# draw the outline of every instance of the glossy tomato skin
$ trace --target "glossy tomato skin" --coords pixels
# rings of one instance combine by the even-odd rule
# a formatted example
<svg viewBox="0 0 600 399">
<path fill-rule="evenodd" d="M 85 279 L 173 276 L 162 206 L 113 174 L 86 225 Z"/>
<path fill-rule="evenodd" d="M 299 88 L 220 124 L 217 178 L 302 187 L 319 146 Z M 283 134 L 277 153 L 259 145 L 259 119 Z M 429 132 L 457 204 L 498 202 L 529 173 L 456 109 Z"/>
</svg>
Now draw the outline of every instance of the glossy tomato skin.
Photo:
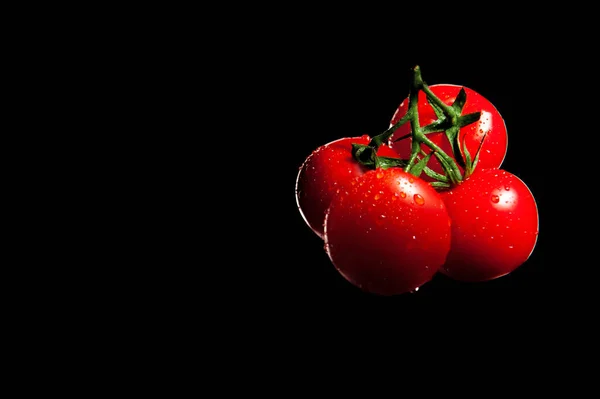
<svg viewBox="0 0 600 399">
<path fill-rule="evenodd" d="M 539 218 L 537 206 L 534 196 L 526 184 L 514 174 L 497 168 L 477 170 L 457 187 L 440 193 L 445 203 L 452 222 L 452 233 L 451 248 L 441 273 L 459 281 L 472 282 L 488 281 L 511 273 L 528 259 L 535 247 L 538 236 Z"/>
<path fill-rule="evenodd" d="M 450 247 L 450 220 L 444 203 L 440 195 L 425 181 L 405 172 L 400 168 L 371 170 L 355 181 L 353 186 L 343 191 L 332 200 L 326 217 L 325 228 L 325 249 L 337 270 L 351 283 L 366 292 L 386 296 L 397 295 L 413 291 L 432 279 L 444 262 Z"/>
<path fill-rule="evenodd" d="M 467 87 L 450 84 L 437 84 L 428 86 L 434 94 L 447 105 L 451 105 L 460 91 L 461 87 L 465 89 L 467 97 L 463 110 L 462 115 L 480 111 L 481 115 L 479 120 L 460 129 L 459 138 L 461 145 L 465 139 L 466 146 L 472 160 L 473 159 L 485 134 L 485 138 L 480 153 L 477 168 L 499 168 L 502 164 L 506 154 L 508 141 L 507 131 L 504 119 L 494 105 L 487 99 L 477 92 Z M 403 159 L 409 159 L 411 152 L 411 138 L 393 142 L 397 139 L 411 133 L 411 126 L 408 121 L 396 130 L 390 139 L 391 147 L 395 149 Z M 418 103 L 419 123 L 422 128 L 438 119 L 430 105 L 424 92 L 420 91 L 418 95 Z M 452 149 L 444 132 L 438 132 L 426 135 L 447 154 L 452 156 Z M 409 102 L 406 98 L 399 106 L 391 119 L 390 126 L 398 122 L 407 112 Z M 437 158 L 432 157 L 427 166 L 437 172 L 443 174 L 443 169 Z M 423 143 L 421 147 L 428 153 L 432 151 Z M 424 174 L 420 176 L 425 180 L 430 181 L 433 180 Z M 464 175 L 464 168 L 460 170 Z"/>
<path fill-rule="evenodd" d="M 368 134 L 360 137 L 347 137 L 336 140 L 319 147 L 308 156 L 300 168 L 296 182 L 296 202 L 301 214 L 308 225 L 319 237 L 323 238 L 325 214 L 331 200 L 338 193 L 349 189 L 359 177 L 369 170 L 354 159 L 352 153 L 352 143 L 367 145 L 370 141 Z M 398 154 L 388 146 L 382 145 L 378 150 L 377 155 L 398 158 Z"/>
</svg>

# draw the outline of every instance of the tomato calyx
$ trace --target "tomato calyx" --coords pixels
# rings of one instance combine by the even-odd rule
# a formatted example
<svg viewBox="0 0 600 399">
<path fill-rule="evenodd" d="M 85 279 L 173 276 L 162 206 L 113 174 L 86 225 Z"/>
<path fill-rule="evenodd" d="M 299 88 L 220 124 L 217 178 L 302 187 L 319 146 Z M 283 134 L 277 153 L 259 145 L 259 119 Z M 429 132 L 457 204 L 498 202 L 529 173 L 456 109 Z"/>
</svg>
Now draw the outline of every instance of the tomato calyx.
<svg viewBox="0 0 600 399">
<path fill-rule="evenodd" d="M 403 167 L 407 164 L 405 160 L 398 158 L 379 156 L 377 155 L 377 151 L 380 145 L 367 144 L 367 145 L 352 143 L 352 155 L 360 164 L 372 169 L 381 168 L 386 169 L 392 167 Z"/>
<path fill-rule="evenodd" d="M 370 168 L 383 167 L 402 167 L 405 171 L 418 177 L 423 173 L 436 181 L 429 183 L 437 189 L 444 189 L 457 185 L 473 173 L 476 167 L 485 133 L 480 143 L 476 154 L 472 157 L 467 148 L 464 137 L 461 144 L 459 137 L 460 129 L 478 121 L 481 115 L 480 111 L 461 115 L 467 99 L 466 91 L 462 87 L 454 102 L 450 105 L 446 104 L 432 92 L 427 83 L 423 80 L 420 68 L 417 64 L 412 70 L 412 76 L 409 89 L 409 104 L 407 112 L 400 120 L 383 132 L 373 137 L 368 145 L 353 145 L 353 156 L 359 163 Z M 383 158 L 375 155 L 380 145 L 389 144 L 392 135 L 398 128 L 408 122 L 411 126 L 411 133 L 394 140 L 394 142 L 412 137 L 411 155 L 408 159 Z M 434 122 L 422 127 L 419 122 L 418 105 L 418 95 L 420 91 L 424 92 L 437 118 Z M 444 132 L 451 146 L 452 156 L 448 155 L 437 145 L 427 137 L 430 133 Z M 426 166 L 433 155 L 436 157 L 444 169 L 445 174 L 440 174 Z M 422 143 L 432 150 L 428 154 L 420 148 Z M 463 177 L 459 166 L 463 168 L 465 172 Z"/>
</svg>

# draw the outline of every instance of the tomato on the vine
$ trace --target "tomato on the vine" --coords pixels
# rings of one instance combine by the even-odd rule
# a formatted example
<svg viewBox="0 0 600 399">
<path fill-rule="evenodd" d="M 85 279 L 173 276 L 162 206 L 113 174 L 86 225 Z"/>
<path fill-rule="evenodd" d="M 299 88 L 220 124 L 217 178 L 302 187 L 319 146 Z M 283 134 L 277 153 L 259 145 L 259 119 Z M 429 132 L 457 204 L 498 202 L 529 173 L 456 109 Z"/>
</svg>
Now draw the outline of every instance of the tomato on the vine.
<svg viewBox="0 0 600 399">
<path fill-rule="evenodd" d="M 386 169 L 379 168 L 369 171 L 332 199 L 325 221 L 325 248 L 336 269 L 350 282 L 364 291 L 387 296 L 400 294 L 413 291 L 432 279 L 444 262 L 450 247 L 450 220 L 444 203 L 438 192 L 427 182 L 399 168 L 394 167 Z"/>
<path fill-rule="evenodd" d="M 514 174 L 498 168 L 491 168 L 477 170 L 459 185 L 449 190 L 440 192 L 452 221 L 452 232 L 451 247 L 441 272 L 455 280 L 473 282 L 491 280 L 509 274 L 525 262 L 530 256 L 536 244 L 538 236 L 539 218 L 537 206 L 534 196 L 526 184 Z"/>
<path fill-rule="evenodd" d="M 368 145 L 371 139 L 367 134 L 360 137 L 347 137 L 332 141 L 315 149 L 305 160 L 301 166 L 296 181 L 296 202 L 301 214 L 308 225 L 319 237 L 323 238 L 323 227 L 326 211 L 332 198 L 338 193 L 349 189 L 353 183 L 369 169 L 355 159 L 352 152 L 353 144 Z M 377 156 L 384 157 L 398 158 L 398 154 L 386 145 L 381 145 L 376 152 Z"/>
<path fill-rule="evenodd" d="M 494 105 L 486 98 L 478 92 L 467 87 L 450 84 L 435 84 L 428 87 L 445 105 L 452 105 L 456 99 L 461 89 L 465 89 L 466 101 L 462 110 L 463 115 L 475 112 L 481 112 L 479 119 L 475 122 L 460 128 L 458 138 L 460 145 L 461 156 L 464 157 L 463 149 L 464 145 L 472 158 L 478 151 L 481 146 L 477 168 L 485 168 L 500 167 L 506 155 L 508 142 L 507 131 L 504 119 Z M 411 136 L 411 123 L 405 123 L 395 130 L 390 139 L 390 146 L 397 151 L 401 158 L 408 158 L 411 153 L 412 140 Z M 418 91 L 418 119 L 421 127 L 428 125 L 439 119 L 424 91 Z M 449 141 L 443 132 L 428 133 L 428 138 L 448 154 L 453 154 L 453 150 Z M 390 127 L 397 123 L 407 112 L 410 103 L 407 97 L 397 108 L 390 122 Z M 438 173 L 443 174 L 444 170 L 438 160 L 433 156 L 428 164 L 429 168 Z M 421 149 L 430 154 L 431 150 L 422 142 Z M 424 174 L 422 178 L 427 181 L 434 180 Z M 465 168 L 459 164 L 462 174 Z M 405 139 L 397 140 L 405 136 L 409 136 Z"/>
<path fill-rule="evenodd" d="M 390 122 L 390 127 L 376 136 L 345 137 L 320 146 L 305 159 L 296 176 L 296 202 L 301 215 L 311 230 L 324 240 L 324 248 L 336 270 L 348 281 L 365 292 L 386 296 L 413 292 L 433 278 L 438 272 L 456 280 L 468 282 L 489 281 L 511 273 L 528 260 L 538 242 L 539 218 L 536 200 L 527 185 L 515 175 L 501 168 L 507 151 L 508 138 L 504 119 L 492 103 L 476 91 L 463 86 L 448 84 L 427 85 L 422 78 L 420 69 L 417 65 L 413 70 L 408 98 L 400 104 Z"/>
</svg>

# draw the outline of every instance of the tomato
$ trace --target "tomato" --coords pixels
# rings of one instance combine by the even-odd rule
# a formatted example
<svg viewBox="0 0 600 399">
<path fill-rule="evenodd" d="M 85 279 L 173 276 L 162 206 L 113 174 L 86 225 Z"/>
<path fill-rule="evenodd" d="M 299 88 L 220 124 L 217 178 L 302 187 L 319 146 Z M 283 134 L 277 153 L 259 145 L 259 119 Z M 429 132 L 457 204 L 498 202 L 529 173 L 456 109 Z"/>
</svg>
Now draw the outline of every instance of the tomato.
<svg viewBox="0 0 600 399">
<path fill-rule="evenodd" d="M 301 165 L 296 181 L 296 202 L 302 216 L 308 225 L 319 237 L 323 238 L 323 225 L 326 211 L 331 200 L 338 192 L 348 190 L 356 179 L 370 169 L 360 164 L 352 155 L 352 143 L 367 145 L 370 141 L 368 134 L 361 137 L 348 137 L 335 140 L 319 147 L 310 154 Z M 377 156 L 398 158 L 398 154 L 386 145 L 378 147 Z"/>
<path fill-rule="evenodd" d="M 354 180 L 352 186 L 342 190 L 332 200 L 325 219 L 325 249 L 334 266 L 346 280 L 366 292 L 387 296 L 414 291 L 432 278 L 443 264 L 450 247 L 450 219 L 441 196 L 429 183 L 396 167 L 385 169 L 377 168 Z"/>
<path fill-rule="evenodd" d="M 466 99 L 461 115 L 465 115 L 474 112 L 481 112 L 479 120 L 461 128 L 458 137 L 460 145 L 465 144 L 471 159 L 473 159 L 480 145 L 482 138 L 485 136 L 479 155 L 477 167 L 482 168 L 500 167 L 506 155 L 508 139 L 505 121 L 494 105 L 479 93 L 467 87 L 449 84 L 437 84 L 428 86 L 434 94 L 447 105 L 451 105 L 459 94 L 461 87 L 465 89 Z M 411 125 L 409 121 L 398 128 L 390 138 L 390 144 L 404 160 L 411 156 L 411 137 L 395 142 L 398 138 L 411 134 Z M 418 92 L 418 105 L 419 123 L 422 128 L 438 119 L 423 90 Z M 451 146 L 444 132 L 429 133 L 427 137 L 449 155 L 453 154 Z M 390 127 L 400 120 L 407 112 L 409 100 L 405 99 L 396 110 L 390 122 Z M 428 164 L 429 168 L 438 173 L 443 174 L 443 169 L 437 158 L 432 157 Z M 421 144 L 421 148 L 428 153 L 432 151 L 425 144 Z M 420 177 L 427 181 L 433 181 L 423 173 Z M 464 174 L 464 168 L 460 167 L 462 173 Z"/>
<path fill-rule="evenodd" d="M 534 196 L 525 183 L 512 173 L 497 168 L 483 169 L 477 168 L 473 174 L 459 185 L 449 190 L 440 192 L 452 221 L 452 231 L 451 248 L 440 272 L 456 280 L 472 282 L 491 280 L 509 274 L 526 261 L 533 251 L 537 241 L 539 221 L 538 209 Z"/>
</svg>

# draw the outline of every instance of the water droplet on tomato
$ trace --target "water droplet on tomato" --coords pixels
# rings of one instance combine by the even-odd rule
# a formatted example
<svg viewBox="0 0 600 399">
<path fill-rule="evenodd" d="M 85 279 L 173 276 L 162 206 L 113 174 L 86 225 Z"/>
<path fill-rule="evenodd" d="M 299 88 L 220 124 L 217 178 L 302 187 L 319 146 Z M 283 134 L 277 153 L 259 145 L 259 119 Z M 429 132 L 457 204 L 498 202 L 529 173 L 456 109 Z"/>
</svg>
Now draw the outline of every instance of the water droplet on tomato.
<svg viewBox="0 0 600 399">
<path fill-rule="evenodd" d="M 509 245 L 508 247 L 509 249 L 513 249 L 515 247 L 513 245 Z"/>
<path fill-rule="evenodd" d="M 499 196 L 494 194 L 494 195 L 491 196 L 491 201 L 494 203 L 498 203 L 499 201 Z"/>
<path fill-rule="evenodd" d="M 423 197 L 419 194 L 416 194 L 412 197 L 414 197 L 414 200 L 417 205 L 423 205 L 425 201 Z"/>
<path fill-rule="evenodd" d="M 376 175 L 377 179 L 381 179 L 383 177 L 383 173 L 380 171 L 378 171 Z"/>
<path fill-rule="evenodd" d="M 419 289 L 419 287 L 417 287 L 413 290 L 409 292 L 411 293 L 416 293 Z"/>
<path fill-rule="evenodd" d="M 380 195 L 378 194 L 377 193 L 374 197 L 375 200 L 379 200 L 380 199 Z"/>
<path fill-rule="evenodd" d="M 510 186 L 506 186 L 504 187 L 506 191 L 509 191 L 510 190 Z"/>
<path fill-rule="evenodd" d="M 407 197 L 406 196 L 406 193 L 402 192 L 400 192 L 400 196 L 403 198 Z"/>
<path fill-rule="evenodd" d="M 408 182 L 409 180 L 409 183 L 413 183 L 414 181 L 414 179 L 413 178 L 409 178 Z"/>
</svg>

